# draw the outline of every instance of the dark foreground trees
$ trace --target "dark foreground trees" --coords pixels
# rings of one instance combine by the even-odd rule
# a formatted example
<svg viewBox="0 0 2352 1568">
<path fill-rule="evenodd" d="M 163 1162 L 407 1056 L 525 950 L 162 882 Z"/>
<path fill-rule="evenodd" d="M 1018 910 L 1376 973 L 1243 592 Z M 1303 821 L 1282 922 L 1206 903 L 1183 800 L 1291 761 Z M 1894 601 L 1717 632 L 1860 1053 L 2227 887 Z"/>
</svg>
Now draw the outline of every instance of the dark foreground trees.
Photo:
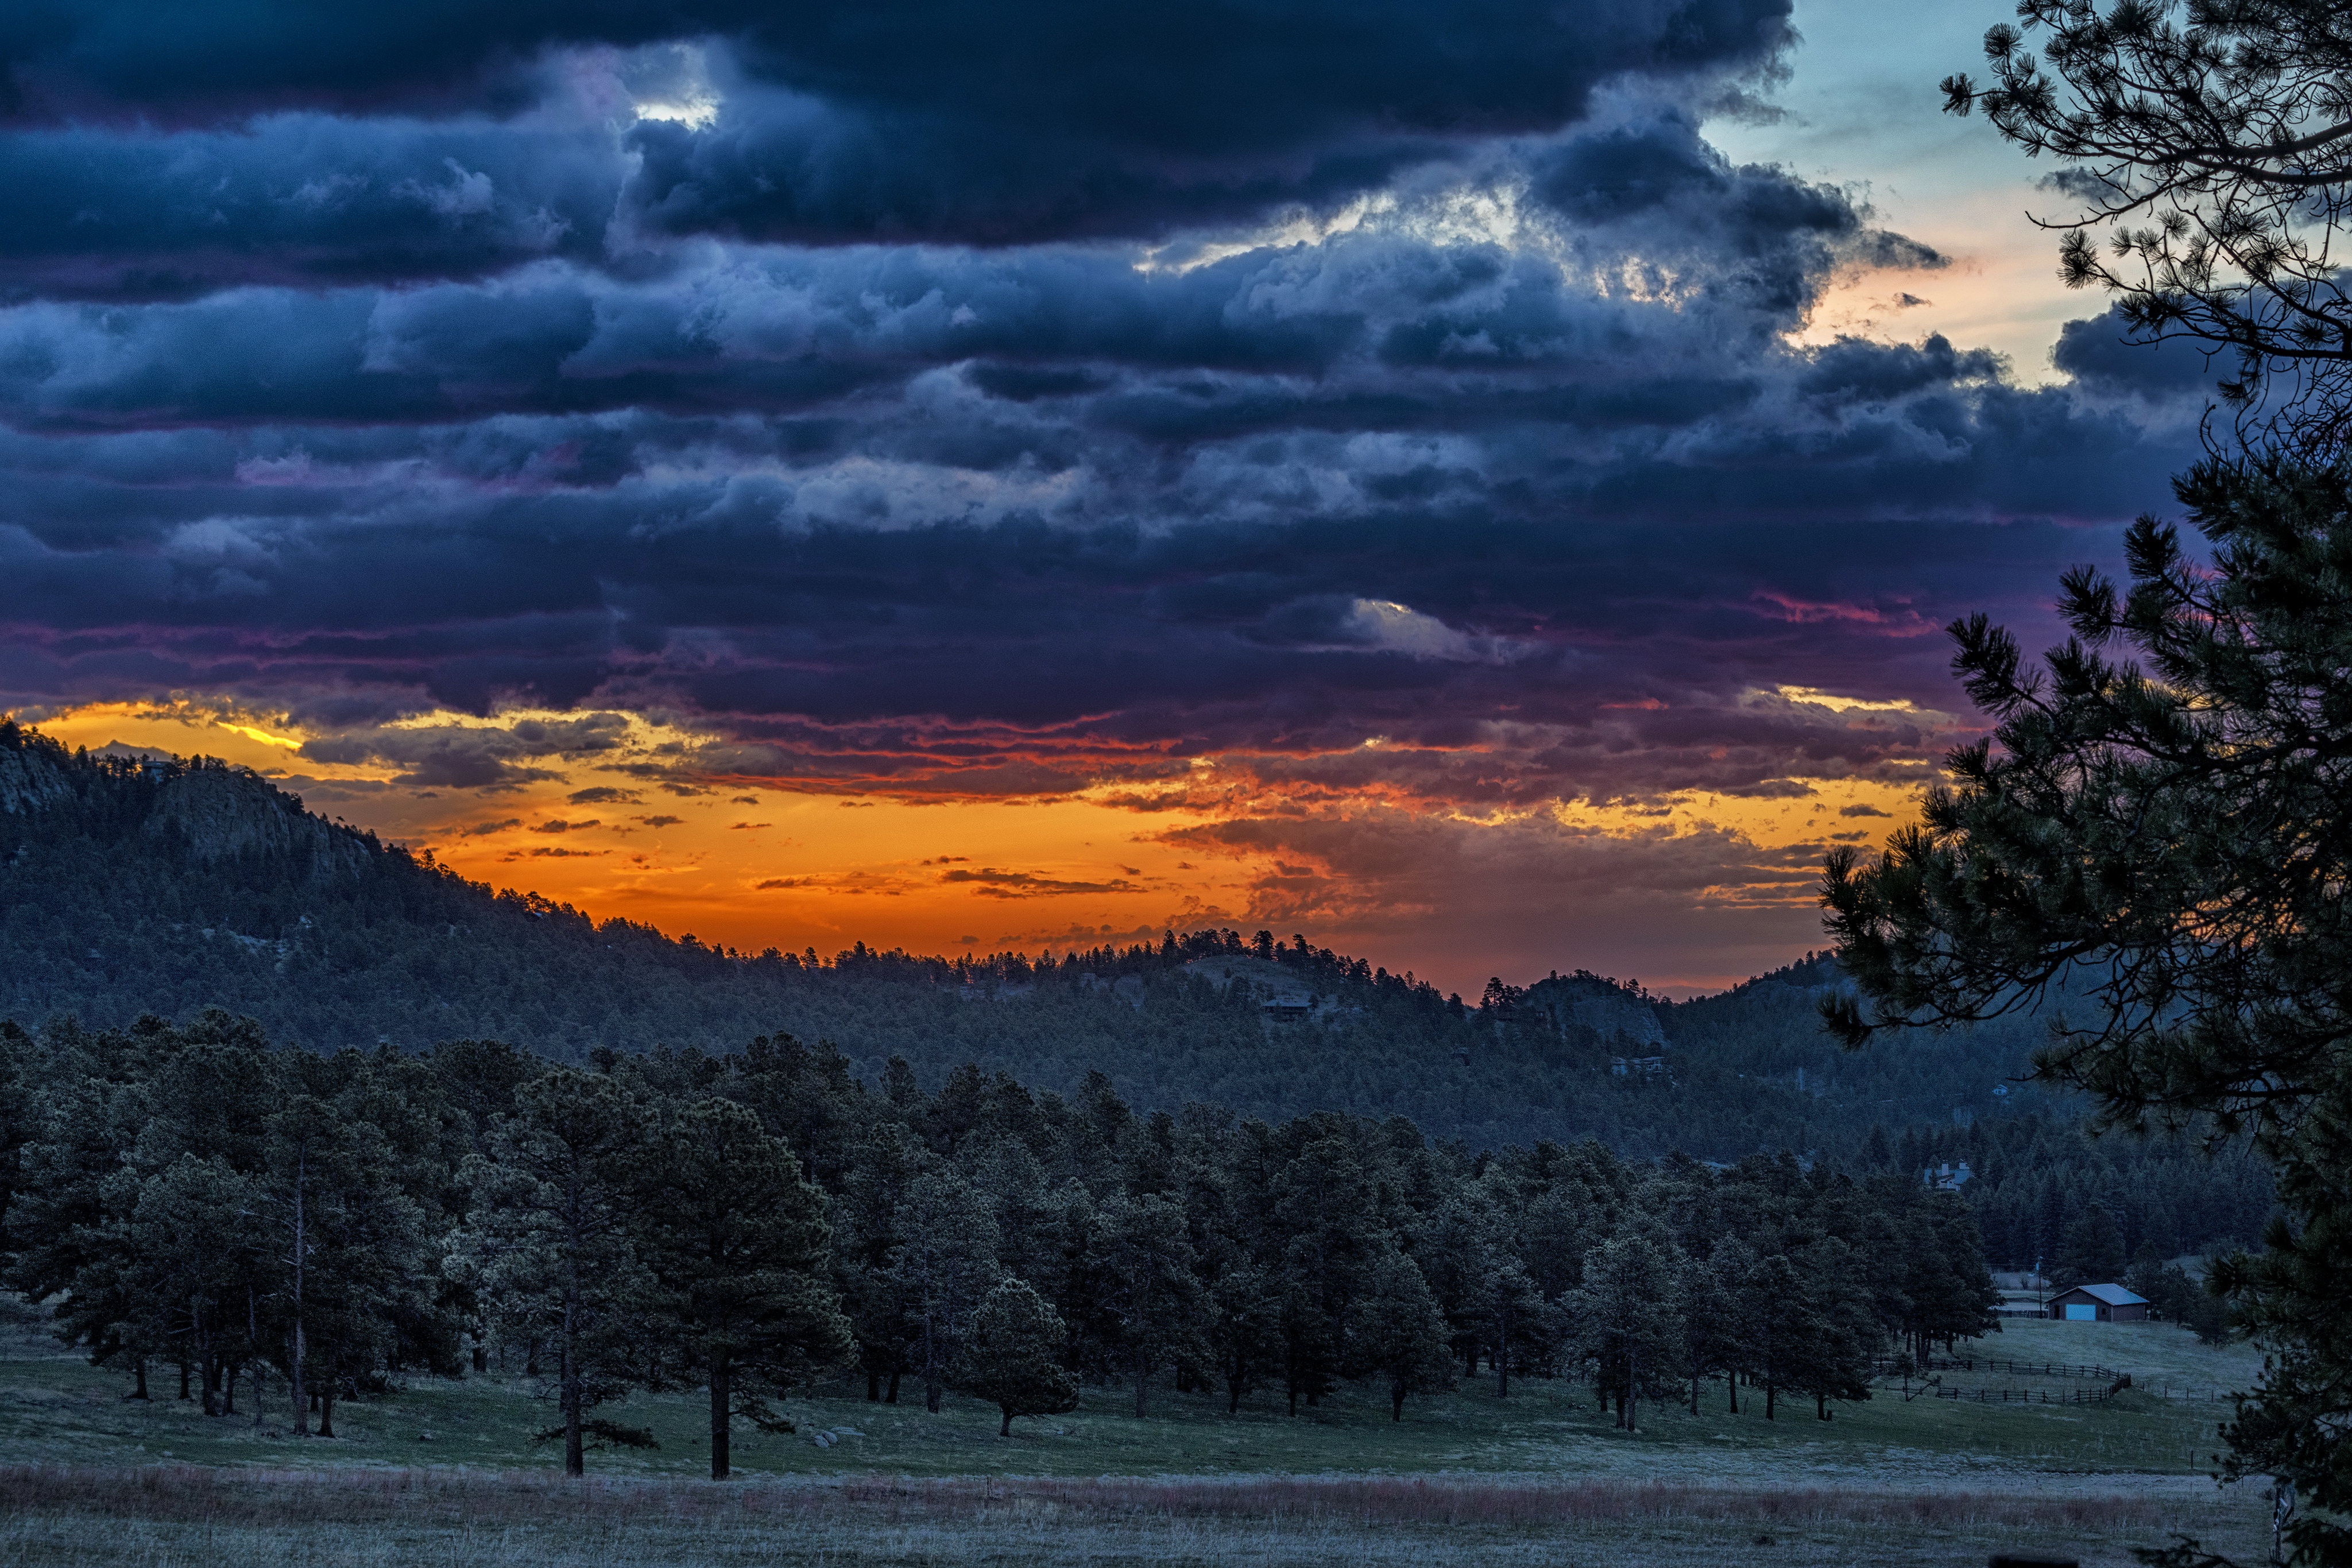
<svg viewBox="0 0 2352 1568">
<path fill-rule="evenodd" d="M 2050 183 L 2080 204 L 2062 221 L 2061 275 L 2073 286 L 2098 285 L 2116 294 L 2120 321 L 2136 342 L 2185 339 L 2226 357 L 2233 375 L 2218 389 L 2262 428 L 2314 450 L 2333 450 L 2346 434 L 2352 408 L 2352 303 L 2330 243 L 2345 216 L 2352 168 L 2351 14 L 2333 0 L 2021 0 L 2018 25 L 1998 24 L 1985 37 L 1990 84 L 1956 73 L 1942 83 L 1949 110 L 1964 115 L 1979 108 L 2009 141 L 2066 165 Z"/>
<path fill-rule="evenodd" d="M 1474 1154 L 1427 1141 L 1411 1124 L 1322 1113 L 1275 1126 L 1203 1107 L 1138 1116 L 1101 1081 L 1075 1103 L 970 1070 L 928 1092 L 909 1071 L 869 1091 L 828 1047 L 774 1041 L 738 1058 L 667 1051 L 558 1068 L 478 1040 L 417 1057 L 278 1051 L 231 1019 L 179 1030 L 0 1031 L 0 1061 L 26 1098 L 5 1234 L 10 1283 L 55 1301 L 55 1330 L 159 1398 L 180 1393 L 218 1413 L 280 1381 L 300 1425 L 332 1432 L 339 1401 L 381 1397 L 417 1373 L 502 1370 L 538 1385 L 573 1474 L 593 1447 L 651 1441 L 613 1406 L 639 1388 L 706 1390 L 713 1475 L 730 1473 L 742 1421 L 780 1432 L 791 1392 L 829 1373 L 921 1374 L 928 1396 L 976 1396 L 1013 1418 L 1067 1410 L 1088 1382 L 1127 1405 L 1192 1396 L 1234 1408 L 1253 1393 L 1310 1404 L 1359 1379 L 1409 1421 L 1412 1396 L 1464 1379 L 1575 1378 L 1598 1391 L 1630 1427 L 1652 1402 L 1742 1379 L 1821 1402 L 1867 1396 L 1851 1371 L 1897 1333 L 1919 1343 L 1981 1331 L 1986 1268 L 1962 1200 L 1891 1175 L 1856 1178 L 1781 1155 L 1717 1171 L 1689 1159 L 1632 1165 L 1595 1143 Z M 227 1114 L 209 1086 L 243 1086 Z"/>
<path fill-rule="evenodd" d="M 1996 733 L 1952 758 L 1953 782 L 1874 864 L 1836 856 L 1823 884 L 1832 934 L 1868 1004 L 1836 1007 L 1830 1021 L 1855 1043 L 1879 1025 L 1971 1020 L 2034 1005 L 2061 986 L 2089 1000 L 2055 1020 L 2041 1071 L 2094 1092 L 2107 1124 L 2244 1136 L 2271 1161 L 2284 1209 L 2260 1258 L 2228 1260 L 2211 1276 L 2268 1353 L 2266 1378 L 2230 1427 L 2229 1473 L 2273 1475 L 2306 1508 L 2286 1532 L 2301 1562 L 2352 1563 L 2352 298 L 2341 270 L 2342 226 L 2352 211 L 2352 12 L 2327 0 L 2029 0 L 1985 38 L 1992 82 L 1946 81 L 1951 110 L 1982 109 L 2012 142 L 2065 163 L 2053 183 L 2083 204 L 2061 246 L 2064 277 L 2113 290 L 2128 336 L 2185 339 L 2233 362 L 2219 392 L 2238 411 L 2236 439 L 2175 482 L 2178 497 L 2210 548 L 2210 563 L 2192 559 L 2173 527 L 2143 517 L 2126 537 L 2127 584 L 2080 568 L 2063 579 L 2061 605 L 2074 635 L 2036 667 L 1981 616 L 1955 625 L 1958 672 Z M 2214 1562 L 2183 1542 L 2169 1561 Z"/>
<path fill-rule="evenodd" d="M 2246 1137 L 2273 1163 L 2285 1211 L 2260 1260 L 2232 1260 L 2214 1274 L 2272 1355 L 2271 1372 L 2231 1428 L 2231 1473 L 2278 1475 L 2330 1513 L 2352 1505 L 2342 1443 L 2352 1405 L 2352 1196 L 2344 1186 L 2352 1094 L 2352 471 L 2272 454 L 2209 459 L 2178 483 L 2179 495 L 2213 549 L 2210 567 L 2189 559 L 2174 528 L 2142 518 L 2127 538 L 2127 586 L 2084 569 L 2067 574 L 2061 603 L 2074 636 L 2033 668 L 2010 636 L 1979 617 L 1953 627 L 1968 692 L 1998 723 L 1991 738 L 1954 754 L 1951 787 L 1930 792 L 1922 824 L 1899 831 L 1875 862 L 1833 856 L 1822 887 L 1832 932 L 1863 996 L 1831 1005 L 1831 1024 L 1857 1044 L 1885 1025 L 1969 1021 L 2038 1004 L 2062 985 L 2089 1005 L 2055 1014 L 2039 1070 L 2092 1092 L 2107 1124 Z M 2352 1531 L 2309 1514 L 2293 1527 L 2307 1561 L 2352 1562 Z M 2068 1236 L 2069 1251 L 2106 1268 L 2122 1257 L 2111 1223 L 2086 1213 Z"/>
</svg>

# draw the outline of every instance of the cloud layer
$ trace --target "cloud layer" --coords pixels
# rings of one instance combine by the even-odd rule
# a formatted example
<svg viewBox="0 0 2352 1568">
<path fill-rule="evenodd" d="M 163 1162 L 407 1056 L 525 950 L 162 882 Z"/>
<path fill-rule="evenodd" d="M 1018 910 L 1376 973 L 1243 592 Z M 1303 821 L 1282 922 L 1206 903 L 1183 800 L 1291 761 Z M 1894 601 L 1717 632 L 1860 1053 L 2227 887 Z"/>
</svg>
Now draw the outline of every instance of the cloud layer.
<svg viewBox="0 0 2352 1568">
<path fill-rule="evenodd" d="M 1254 910 L 1342 923 L 1440 906 L 1444 868 L 1510 859 L 1595 889 L 1639 861 L 1650 889 L 1801 888 L 1805 857 L 1718 832 L 1654 841 L 1561 827 L 1563 807 L 1799 796 L 1823 779 L 1903 784 L 1954 732 L 1938 623 L 1969 608 L 2030 614 L 2063 563 L 2097 555 L 2186 455 L 2202 368 L 2126 361 L 2079 322 L 2058 350 L 2073 386 L 2023 391 L 1993 356 L 1947 341 L 1796 343 L 1822 291 L 1861 268 L 1932 274 L 1946 258 L 1880 227 L 1854 194 L 1717 154 L 1703 119 L 1768 80 L 1790 38 L 1784 3 L 1632 0 L 1580 7 L 1215 5 L 1154 20 L 1082 6 L 796 8 L 732 5 L 365 8 L 289 23 L 280 7 L 163 8 L 127 2 L 20 7 L 0 23 L 0 200 L 25 219 L 0 230 L 0 696 L 33 709 L 201 693 L 278 716 L 312 765 L 362 768 L 409 789 L 500 792 L 609 764 L 653 787 L 722 779 L 915 800 L 1105 799 L 1266 872 Z M 1112 895 L 1139 885 L 978 861 L 946 879 L 976 897 Z M 635 747 L 633 714 L 698 738 Z"/>
</svg>

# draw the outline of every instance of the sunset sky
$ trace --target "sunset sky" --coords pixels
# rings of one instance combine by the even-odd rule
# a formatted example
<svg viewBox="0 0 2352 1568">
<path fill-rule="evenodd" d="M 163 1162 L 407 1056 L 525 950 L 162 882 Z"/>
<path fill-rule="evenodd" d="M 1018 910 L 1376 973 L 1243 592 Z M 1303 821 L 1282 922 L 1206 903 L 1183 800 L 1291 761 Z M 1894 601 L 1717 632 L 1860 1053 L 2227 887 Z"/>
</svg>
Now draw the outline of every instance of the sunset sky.
<svg viewBox="0 0 2352 1568">
<path fill-rule="evenodd" d="M 1935 85 L 2010 6 L 1808 1 L 1218 0 L 1156 12 L 1048 0 L 779 6 L 730 0 L 350 6 L 29 0 L 0 26 L 0 705 L 73 744 L 215 754 L 477 877 L 744 947 L 1061 948 L 1207 924 L 1291 933 L 1459 989 L 1584 966 L 1680 995 L 1728 984 L 1822 945 L 1811 884 L 1831 843 L 1878 843 L 1969 724 L 1940 626 L 1980 608 L 2042 639 L 2058 570 L 2102 561 L 2195 448 L 2201 363 L 2117 346 L 2102 301 L 2057 284 L 2048 172 L 1939 109 Z"/>
</svg>

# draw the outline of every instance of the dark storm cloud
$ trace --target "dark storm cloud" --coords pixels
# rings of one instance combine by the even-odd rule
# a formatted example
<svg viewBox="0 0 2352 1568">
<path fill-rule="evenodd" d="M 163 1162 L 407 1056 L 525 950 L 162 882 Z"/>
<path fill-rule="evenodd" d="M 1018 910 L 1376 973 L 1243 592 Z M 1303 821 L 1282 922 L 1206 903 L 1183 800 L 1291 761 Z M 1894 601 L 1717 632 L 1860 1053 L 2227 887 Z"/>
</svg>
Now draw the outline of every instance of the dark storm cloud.
<svg viewBox="0 0 2352 1568">
<path fill-rule="evenodd" d="M 1233 0 L 1180 7 L 1110 7 L 1053 0 L 981 8 L 933 0 L 772 8 L 728 0 L 579 5 L 284 7 L 247 0 L 194 10 L 142 0 L 27 0 L 0 18 L 0 79 L 20 121 L 117 113 L 203 124 L 280 108 L 513 112 L 546 98 L 582 47 L 694 44 L 725 104 L 715 118 L 640 123 L 633 139 L 643 217 L 657 228 L 794 240 L 929 237 L 1002 243 L 1086 235 L 1132 235 L 1253 213 L 1277 203 L 1338 200 L 1466 141 L 1553 130 L 1580 118 L 1600 85 L 1630 75 L 1698 82 L 1765 66 L 1789 40 L 1787 0 L 1627 0 L 1571 9 L 1499 0 L 1449 5 Z"/>
<path fill-rule="evenodd" d="M 2097 318 L 2065 322 L 2051 357 L 2053 364 L 2091 392 L 2111 395 L 2133 395 L 2159 400 L 2213 400 L 2217 383 L 2235 371 L 2235 365 L 2227 355 L 2209 355 L 2194 343 L 2178 340 L 2155 345 L 2128 342 L 2126 325 L 2112 308 Z"/>
<path fill-rule="evenodd" d="M 1559 798 L 1647 801 L 1681 789 L 1793 800 L 1816 778 L 1906 781 L 1952 729 L 1940 622 L 1968 609 L 2032 610 L 2063 565 L 2100 552 L 2184 454 L 2084 336 L 2061 345 L 2074 389 L 2027 392 L 1965 343 L 1790 345 L 1841 268 L 1940 267 L 1843 192 L 1721 158 L 1699 133 L 1702 106 L 1785 41 L 1786 5 L 1764 0 L 1118 9 L 685 5 L 163 12 L 131 1 L 0 19 L 16 117 L 1 151 L 0 309 L 0 701 L 236 693 L 313 734 L 304 756 L 441 789 L 509 789 L 583 761 L 686 794 L 700 780 L 917 797 L 1046 795 L 1107 783 L 1141 814 L 1183 803 L 1223 812 L 1301 865 L 1378 884 L 1372 841 L 1300 825 L 1362 805 L 1533 811 Z M 434 706 L 486 716 L 516 702 L 589 712 L 511 726 L 410 721 Z M 990 897 L 1099 890 L 994 871 L 953 873 Z M 1424 870 L 1451 851 L 1397 818 L 1384 840 Z M 702 739 L 641 745 L 622 713 L 666 716 Z M 1651 855 L 1719 879 L 1722 847 L 1652 845 Z M 1835 709 L 1789 687 L 1910 701 L 1913 708 Z"/>
<path fill-rule="evenodd" d="M 1684 424 L 1744 398 L 1754 371 L 1746 357 L 1799 320 L 1814 287 L 1872 235 L 1844 199 L 1769 171 L 1727 169 L 1700 158 L 1693 182 L 1557 235 L 1556 253 L 1515 253 L 1493 242 L 1437 243 L 1391 226 L 1339 235 L 1317 246 L 1262 248 L 1181 271 L 1144 271 L 1121 253 L 1048 247 L 1006 252 L 872 247 L 715 254 L 635 280 L 550 260 L 488 279 L 400 289 L 247 287 L 185 301 L 113 305 L 45 303 L 0 311 L 0 410 L 17 423 L 155 424 L 263 420 L 432 421 L 465 414 L 650 407 L 674 412 L 806 410 L 937 367 L 965 364 L 970 383 L 1010 404 L 1076 401 L 1092 423 L 1177 444 L 1286 427 L 1477 428 L 1514 420 Z M 1876 391 L 1905 392 L 1961 370 L 1946 345 L 1942 359 L 1900 371 L 1867 347 L 1818 362 L 1811 391 L 1834 391 L 1846 362 L 1901 380 Z M 1589 279 L 1633 256 L 1670 279 L 1648 300 L 1595 294 Z M 1770 189 L 1786 201 L 1716 200 Z M 1685 124 L 1661 122 L 1704 154 Z M 1038 421 L 1009 411 L 1000 431 Z"/>
<path fill-rule="evenodd" d="M 0 230 L 0 298 L 153 298 L 187 297 L 225 286 L 262 283 L 328 283 L 478 276 L 541 256 L 600 257 L 619 187 L 617 140 L 609 130 L 352 120 L 311 113 L 270 117 L 239 129 L 165 134 L 150 130 L 43 129 L 0 135 L 0 205 L 11 217 Z"/>
</svg>

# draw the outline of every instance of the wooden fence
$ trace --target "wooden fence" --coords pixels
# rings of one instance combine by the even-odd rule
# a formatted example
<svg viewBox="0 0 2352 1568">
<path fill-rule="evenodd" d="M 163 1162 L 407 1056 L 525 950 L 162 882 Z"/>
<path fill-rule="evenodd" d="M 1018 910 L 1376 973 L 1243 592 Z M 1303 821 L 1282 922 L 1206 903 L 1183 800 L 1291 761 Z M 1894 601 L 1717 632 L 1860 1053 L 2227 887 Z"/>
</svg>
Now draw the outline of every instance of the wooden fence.
<svg viewBox="0 0 2352 1568">
<path fill-rule="evenodd" d="M 2116 1369 L 2097 1365 L 2019 1363 L 2014 1361 L 1977 1358 L 1932 1357 L 1925 1363 L 1914 1364 L 1914 1374 L 1949 1371 L 2048 1377 L 2111 1384 L 2127 1376 Z M 1876 1364 L 1881 1375 L 1896 1372 L 1899 1364 L 1893 1358 L 1880 1358 Z"/>
<path fill-rule="evenodd" d="M 2080 1388 L 2053 1391 L 2043 1389 L 1981 1388 L 1970 1390 L 1937 1386 L 1930 1391 L 1934 1397 L 1972 1402 L 2030 1405 L 2079 1405 L 2105 1404 L 2117 1393 L 2131 1385 L 2127 1375 L 2105 1388 Z"/>
</svg>

